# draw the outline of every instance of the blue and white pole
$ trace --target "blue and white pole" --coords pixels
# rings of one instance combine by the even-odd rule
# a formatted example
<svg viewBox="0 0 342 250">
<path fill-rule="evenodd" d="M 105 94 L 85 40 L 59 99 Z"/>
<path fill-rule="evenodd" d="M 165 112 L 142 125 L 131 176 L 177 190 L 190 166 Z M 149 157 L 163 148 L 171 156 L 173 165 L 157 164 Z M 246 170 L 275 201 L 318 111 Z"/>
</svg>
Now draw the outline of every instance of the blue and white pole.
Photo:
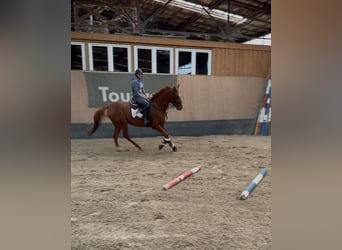
<svg viewBox="0 0 342 250">
<path fill-rule="evenodd" d="M 246 199 L 253 190 L 263 178 L 267 173 L 267 168 L 265 168 L 261 170 L 261 171 L 252 181 L 247 187 L 241 194 L 239 198 L 242 199 Z"/>
</svg>

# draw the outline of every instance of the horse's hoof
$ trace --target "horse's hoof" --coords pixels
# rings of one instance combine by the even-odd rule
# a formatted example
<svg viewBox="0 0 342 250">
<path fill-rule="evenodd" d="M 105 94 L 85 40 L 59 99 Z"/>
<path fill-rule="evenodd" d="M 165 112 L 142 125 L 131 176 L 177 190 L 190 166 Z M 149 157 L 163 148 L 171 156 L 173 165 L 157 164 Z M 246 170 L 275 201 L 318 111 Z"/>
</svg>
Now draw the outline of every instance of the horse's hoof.
<svg viewBox="0 0 342 250">
<path fill-rule="evenodd" d="M 173 146 L 175 147 L 172 147 L 173 152 L 176 152 L 177 151 L 177 147 Z"/>
<path fill-rule="evenodd" d="M 158 145 L 160 146 L 158 147 L 160 151 L 164 146 L 165 145 L 160 144 L 162 145 Z"/>
</svg>

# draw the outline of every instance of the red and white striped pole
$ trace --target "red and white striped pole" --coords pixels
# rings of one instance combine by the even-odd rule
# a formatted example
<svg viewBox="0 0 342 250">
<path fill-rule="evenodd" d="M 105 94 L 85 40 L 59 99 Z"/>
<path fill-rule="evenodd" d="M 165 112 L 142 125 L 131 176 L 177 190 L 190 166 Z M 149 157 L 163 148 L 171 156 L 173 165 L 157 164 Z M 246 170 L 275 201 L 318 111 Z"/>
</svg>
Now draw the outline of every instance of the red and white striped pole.
<svg viewBox="0 0 342 250">
<path fill-rule="evenodd" d="M 163 186 L 163 189 L 166 190 L 170 189 L 171 188 L 188 177 L 197 172 L 201 170 L 202 168 L 202 166 L 200 165 L 196 167 L 183 173 L 183 174 L 172 180 Z"/>
</svg>

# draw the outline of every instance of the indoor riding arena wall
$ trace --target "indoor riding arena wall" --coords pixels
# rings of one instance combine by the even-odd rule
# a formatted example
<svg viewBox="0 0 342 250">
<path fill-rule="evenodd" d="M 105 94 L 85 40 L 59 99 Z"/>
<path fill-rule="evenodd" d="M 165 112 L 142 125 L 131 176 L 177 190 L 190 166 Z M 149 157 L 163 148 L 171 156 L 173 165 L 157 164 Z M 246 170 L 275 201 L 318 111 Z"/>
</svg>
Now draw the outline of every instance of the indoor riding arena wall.
<svg viewBox="0 0 342 250">
<path fill-rule="evenodd" d="M 180 86 L 179 90 L 183 103 L 183 108 L 180 112 L 173 108 L 169 109 L 165 126 L 171 136 L 190 136 L 224 134 L 252 134 L 255 125 L 255 121 L 265 86 L 266 79 L 261 77 L 229 76 L 172 75 L 166 76 L 155 74 L 144 74 L 144 84 L 147 91 L 154 92 L 164 85 L 168 84 L 173 85 L 179 82 Z M 71 70 L 71 138 L 112 138 L 114 128 L 109 119 L 105 119 L 97 131 L 90 137 L 85 136 L 85 131 L 92 126 L 94 112 L 100 107 L 118 99 L 127 99 L 131 93 L 130 80 L 134 74 L 130 73 L 113 73 L 91 72 Z M 159 136 L 160 134 L 150 128 L 140 128 L 129 126 L 129 132 L 131 137 Z M 96 95 L 108 102 L 94 102 Z"/>
</svg>

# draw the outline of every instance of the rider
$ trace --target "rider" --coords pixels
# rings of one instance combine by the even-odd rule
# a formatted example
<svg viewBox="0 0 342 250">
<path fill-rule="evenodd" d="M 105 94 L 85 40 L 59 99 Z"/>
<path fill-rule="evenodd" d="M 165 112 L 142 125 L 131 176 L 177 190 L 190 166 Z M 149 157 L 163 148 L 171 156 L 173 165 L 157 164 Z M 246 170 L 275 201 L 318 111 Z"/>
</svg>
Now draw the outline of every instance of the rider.
<svg viewBox="0 0 342 250">
<path fill-rule="evenodd" d="M 143 106 L 145 108 L 143 109 L 144 121 L 145 125 L 148 124 L 149 110 L 150 104 L 149 99 L 145 91 L 142 79 L 143 77 L 143 72 L 139 67 L 135 72 L 134 76 L 131 83 L 132 93 L 132 97 L 135 102 Z"/>
</svg>

